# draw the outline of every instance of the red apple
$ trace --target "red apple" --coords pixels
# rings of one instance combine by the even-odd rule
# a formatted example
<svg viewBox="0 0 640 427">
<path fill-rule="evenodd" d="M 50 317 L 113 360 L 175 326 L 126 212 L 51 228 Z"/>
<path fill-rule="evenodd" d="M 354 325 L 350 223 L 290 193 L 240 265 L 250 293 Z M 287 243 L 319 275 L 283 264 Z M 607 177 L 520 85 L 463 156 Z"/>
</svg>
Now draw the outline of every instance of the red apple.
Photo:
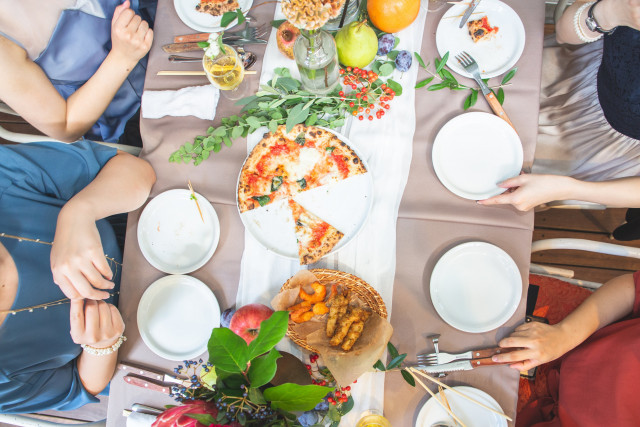
<svg viewBox="0 0 640 427">
<path fill-rule="evenodd" d="M 257 336 L 259 332 L 261 322 L 269 318 L 274 311 L 266 305 L 254 303 L 238 308 L 231 319 L 229 328 L 235 333 L 244 339 L 248 343 L 254 340 Z"/>
</svg>

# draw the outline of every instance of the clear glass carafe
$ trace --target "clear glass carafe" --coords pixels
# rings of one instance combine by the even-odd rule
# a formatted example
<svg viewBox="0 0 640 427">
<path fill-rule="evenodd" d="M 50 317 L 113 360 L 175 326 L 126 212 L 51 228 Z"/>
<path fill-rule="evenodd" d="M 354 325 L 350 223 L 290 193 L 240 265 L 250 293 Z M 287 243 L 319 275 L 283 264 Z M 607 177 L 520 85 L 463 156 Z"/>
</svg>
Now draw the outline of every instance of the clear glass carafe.
<svg viewBox="0 0 640 427">
<path fill-rule="evenodd" d="M 337 51 L 335 42 L 332 36 L 327 32 L 323 30 L 315 30 L 311 31 L 301 30 L 301 36 L 296 39 L 293 50 L 294 52 L 294 57 L 301 75 L 301 79 L 304 89 L 310 92 L 318 94 L 327 94 L 337 86 L 339 78 L 339 70 L 337 58 Z"/>
</svg>

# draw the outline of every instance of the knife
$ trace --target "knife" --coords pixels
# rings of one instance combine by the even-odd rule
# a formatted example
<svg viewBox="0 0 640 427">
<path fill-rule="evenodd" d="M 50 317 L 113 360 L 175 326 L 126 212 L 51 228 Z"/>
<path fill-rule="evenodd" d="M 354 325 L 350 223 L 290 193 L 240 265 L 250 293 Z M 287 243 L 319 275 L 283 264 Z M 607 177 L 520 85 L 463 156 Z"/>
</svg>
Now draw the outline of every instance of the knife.
<svg viewBox="0 0 640 427">
<path fill-rule="evenodd" d="M 186 43 L 173 43 L 162 46 L 162 49 L 167 53 L 171 54 L 187 52 L 194 51 L 201 51 L 204 49 L 198 46 L 198 42 L 188 42 Z M 224 40 L 224 43 L 230 46 L 242 46 L 252 44 L 265 44 L 268 42 L 266 40 L 258 39 L 233 39 L 229 40 Z"/>
<path fill-rule="evenodd" d="M 472 77 L 476 82 L 485 98 L 496 115 L 504 120 L 515 130 L 515 128 L 498 100 L 493 92 L 482 79 L 479 74 L 474 76 L 472 73 Z"/>
<path fill-rule="evenodd" d="M 158 391 L 166 394 L 170 394 L 171 387 L 162 384 L 148 379 L 135 376 L 131 375 L 124 376 L 124 381 L 129 384 L 154 391 Z"/>
<path fill-rule="evenodd" d="M 460 28 L 462 28 L 465 24 L 481 0 L 473 0 L 464 14 L 460 22 L 459 27 Z"/>
<path fill-rule="evenodd" d="M 184 380 L 173 375 L 168 374 L 145 367 L 123 362 L 117 365 L 118 370 L 120 370 L 143 377 L 151 379 L 157 381 L 165 383 L 169 383 L 182 384 Z"/>
<path fill-rule="evenodd" d="M 485 358 L 469 360 L 463 360 L 437 365 L 417 365 L 413 368 L 429 373 L 436 373 L 469 370 L 482 366 L 503 365 L 509 363 L 495 362 L 490 358 Z"/>
</svg>

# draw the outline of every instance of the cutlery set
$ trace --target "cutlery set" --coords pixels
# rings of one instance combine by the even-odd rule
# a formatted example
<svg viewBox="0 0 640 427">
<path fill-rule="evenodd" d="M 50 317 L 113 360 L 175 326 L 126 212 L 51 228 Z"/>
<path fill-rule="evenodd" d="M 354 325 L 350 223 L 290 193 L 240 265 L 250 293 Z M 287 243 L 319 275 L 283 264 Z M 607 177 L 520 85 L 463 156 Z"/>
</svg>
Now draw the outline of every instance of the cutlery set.
<svg viewBox="0 0 640 427">
<path fill-rule="evenodd" d="M 459 354 L 451 354 L 442 352 L 426 354 L 421 354 L 417 356 L 418 363 L 414 368 L 430 373 L 437 373 L 470 370 L 478 367 L 505 364 L 500 362 L 494 362 L 491 358 L 493 355 L 507 353 L 518 349 L 515 348 L 505 348 L 495 347 L 485 349 L 469 351 Z"/>
<path fill-rule="evenodd" d="M 131 385 L 155 391 L 158 391 L 164 394 L 170 394 L 172 385 L 182 385 L 188 383 L 187 379 L 155 370 L 151 368 L 138 365 L 134 365 L 127 362 L 122 362 L 117 365 L 117 369 L 128 373 L 124 378 L 125 382 Z"/>
</svg>

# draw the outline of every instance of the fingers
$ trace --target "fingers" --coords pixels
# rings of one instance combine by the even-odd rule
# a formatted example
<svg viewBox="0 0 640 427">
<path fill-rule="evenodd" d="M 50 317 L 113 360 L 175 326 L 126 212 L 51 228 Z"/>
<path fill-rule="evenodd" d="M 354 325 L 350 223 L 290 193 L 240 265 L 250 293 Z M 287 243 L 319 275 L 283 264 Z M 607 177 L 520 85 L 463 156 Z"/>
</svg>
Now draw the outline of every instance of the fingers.
<svg viewBox="0 0 640 427">
<path fill-rule="evenodd" d="M 129 7 L 131 3 L 127 0 L 122 4 L 117 7 L 114 11 L 112 22 L 112 26 L 122 27 L 123 28 L 127 26 L 135 15 L 135 12 Z"/>
<path fill-rule="evenodd" d="M 499 187 L 504 188 L 518 187 L 522 185 L 526 179 L 526 175 L 521 175 L 514 177 L 510 178 L 498 184 Z"/>
<path fill-rule="evenodd" d="M 512 194 L 514 193 L 509 193 L 505 192 L 505 193 L 486 199 L 482 200 L 478 200 L 477 203 L 483 205 L 490 205 L 507 204 L 511 204 L 513 198 Z"/>
<path fill-rule="evenodd" d="M 112 283 L 105 280 L 103 278 L 111 279 L 113 278 L 113 274 L 108 262 L 105 256 L 98 252 L 91 260 L 92 262 L 92 266 L 95 267 L 95 270 L 91 269 L 90 267 L 86 269 L 85 275 L 94 286 L 101 289 L 113 289 Z M 106 286 L 101 286 L 98 284 L 102 281 L 105 281 L 112 284 Z M 99 278 L 94 278 L 95 276 L 99 276 Z"/>
<path fill-rule="evenodd" d="M 529 359 L 531 356 L 531 350 L 526 349 L 522 350 L 518 350 L 506 353 L 498 354 L 492 356 L 492 361 L 500 363 L 510 363 L 517 362 Z"/>
<path fill-rule="evenodd" d="M 124 333 L 125 325 L 121 315 L 119 311 L 115 306 L 111 304 L 107 304 L 111 312 L 111 319 L 114 330 L 116 330 L 118 335 L 122 335 L 123 331 Z"/>
<path fill-rule="evenodd" d="M 96 333 L 100 328 L 100 313 L 98 301 L 90 300 L 85 300 L 85 329 L 87 333 L 87 338 L 91 342 L 96 341 Z"/>
<path fill-rule="evenodd" d="M 513 335 L 512 335 L 503 339 L 499 342 L 499 346 L 504 348 L 508 347 L 519 348 L 517 347 L 528 348 L 531 346 L 531 337 L 528 335 Z M 510 352 L 505 354 L 511 354 Z"/>
<path fill-rule="evenodd" d="M 108 292 L 98 290 L 92 286 L 85 276 L 83 272 L 77 271 L 71 271 L 67 276 L 68 279 L 74 287 L 82 297 L 94 300 L 99 300 L 106 299 L 110 296 Z M 111 288 L 109 285 L 109 289 Z"/>
<path fill-rule="evenodd" d="M 81 343 L 85 328 L 84 303 L 84 299 L 77 299 L 71 300 L 70 315 L 70 334 L 74 342 L 78 344 Z"/>
<path fill-rule="evenodd" d="M 109 306 L 110 305 L 103 301 L 99 301 L 98 303 L 99 323 L 99 327 L 100 331 L 109 331 L 113 329 L 111 311 Z"/>
<path fill-rule="evenodd" d="M 54 272 L 53 277 L 54 283 L 59 286 L 61 290 L 67 298 L 73 300 L 83 298 L 80 294 L 67 278 L 63 275 L 55 273 Z"/>
<path fill-rule="evenodd" d="M 128 30 L 133 34 L 137 32 L 140 25 L 142 21 L 142 18 L 138 15 L 134 14 L 130 21 L 129 22 L 126 26 L 127 30 Z"/>
</svg>

